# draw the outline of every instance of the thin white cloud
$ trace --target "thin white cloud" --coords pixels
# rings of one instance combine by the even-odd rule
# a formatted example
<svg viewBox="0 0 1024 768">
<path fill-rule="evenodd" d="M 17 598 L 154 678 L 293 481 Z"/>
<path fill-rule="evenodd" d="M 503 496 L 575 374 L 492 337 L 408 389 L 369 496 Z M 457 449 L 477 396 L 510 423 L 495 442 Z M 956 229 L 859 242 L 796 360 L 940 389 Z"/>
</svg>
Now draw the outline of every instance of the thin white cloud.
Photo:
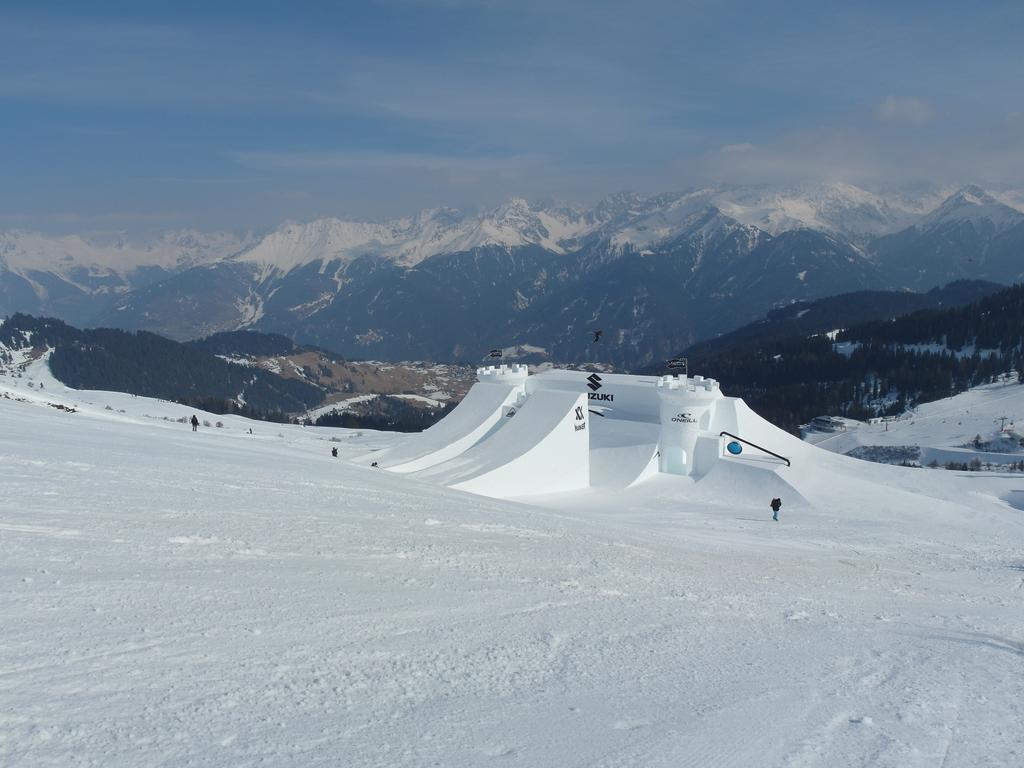
<svg viewBox="0 0 1024 768">
<path fill-rule="evenodd" d="M 730 144 L 676 162 L 677 172 L 700 182 L 765 183 L 812 181 L 846 181 L 852 183 L 890 182 L 897 183 L 918 180 L 959 183 L 972 180 L 1019 184 L 1024 175 L 1024 118 L 983 122 L 971 119 L 944 126 L 942 131 L 918 130 L 908 139 L 905 129 L 888 124 L 851 118 L 838 125 L 823 125 L 785 134 L 756 144 Z"/>
<path fill-rule="evenodd" d="M 881 122 L 902 123 L 913 125 L 923 125 L 931 120 L 933 113 L 930 105 L 921 99 L 910 97 L 898 97 L 890 95 L 875 106 L 874 111 L 875 119 Z"/>
<path fill-rule="evenodd" d="M 727 144 L 720 147 L 719 152 L 726 154 L 745 153 L 754 151 L 755 147 L 752 143 L 737 143 L 735 144 Z"/>
</svg>

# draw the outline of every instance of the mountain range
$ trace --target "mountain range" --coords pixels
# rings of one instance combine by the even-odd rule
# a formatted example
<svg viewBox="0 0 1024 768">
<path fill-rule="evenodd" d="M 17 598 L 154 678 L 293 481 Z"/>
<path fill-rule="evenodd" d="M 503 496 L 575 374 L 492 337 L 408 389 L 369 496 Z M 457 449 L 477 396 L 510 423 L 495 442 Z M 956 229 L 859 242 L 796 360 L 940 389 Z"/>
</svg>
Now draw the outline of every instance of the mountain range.
<svg viewBox="0 0 1024 768">
<path fill-rule="evenodd" d="M 19 231 L 0 233 L 0 314 L 18 311 L 59 316 L 73 323 L 151 330 L 182 340 L 245 327 L 275 332 L 355 358 L 477 361 L 495 347 L 525 349 L 531 357 L 573 363 L 601 361 L 624 367 L 646 366 L 700 341 L 737 328 L 787 304 L 864 289 L 926 291 L 962 277 L 1011 284 L 1024 278 L 1024 193 L 975 187 L 873 190 L 837 183 L 792 188 L 712 187 L 661 195 L 616 194 L 589 208 L 514 199 L 478 215 L 441 207 L 387 222 L 361 222 L 330 218 L 284 225 L 262 236 L 185 231 L 139 243 L 127 237 L 47 236 Z"/>
</svg>

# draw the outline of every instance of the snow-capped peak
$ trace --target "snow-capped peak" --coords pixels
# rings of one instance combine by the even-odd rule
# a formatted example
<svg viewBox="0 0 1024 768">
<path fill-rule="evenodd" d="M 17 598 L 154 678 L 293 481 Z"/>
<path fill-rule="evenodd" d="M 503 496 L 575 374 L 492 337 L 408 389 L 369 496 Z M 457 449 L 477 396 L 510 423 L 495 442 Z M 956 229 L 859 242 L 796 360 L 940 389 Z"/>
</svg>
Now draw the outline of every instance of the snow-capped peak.
<svg viewBox="0 0 1024 768">
<path fill-rule="evenodd" d="M 312 262 L 349 261 L 362 256 L 375 256 L 406 266 L 412 266 L 432 256 L 465 251 L 484 246 L 514 247 L 535 244 L 557 253 L 565 253 L 568 249 L 562 244 L 586 232 L 589 226 L 583 214 L 570 208 L 547 208 L 532 204 L 522 198 L 514 198 L 479 216 L 470 216 L 451 208 L 428 209 L 414 216 L 380 223 L 349 221 L 333 218 L 315 220 L 307 223 L 289 222 L 236 258 L 284 272 Z"/>
<path fill-rule="evenodd" d="M 1024 213 L 1008 206 L 977 185 L 969 185 L 960 189 L 950 196 L 937 208 L 922 219 L 918 226 L 922 231 L 945 225 L 969 223 L 975 225 L 991 225 L 997 232 L 1007 229 L 1024 221 Z"/>
<path fill-rule="evenodd" d="M 892 233 L 908 226 L 930 206 L 922 200 L 886 196 L 846 183 L 811 184 L 780 189 L 752 187 L 729 189 L 717 193 L 714 197 L 716 204 L 726 215 L 774 234 L 789 230 L 807 228 L 840 235 L 856 242 L 863 242 L 877 236 Z"/>
</svg>

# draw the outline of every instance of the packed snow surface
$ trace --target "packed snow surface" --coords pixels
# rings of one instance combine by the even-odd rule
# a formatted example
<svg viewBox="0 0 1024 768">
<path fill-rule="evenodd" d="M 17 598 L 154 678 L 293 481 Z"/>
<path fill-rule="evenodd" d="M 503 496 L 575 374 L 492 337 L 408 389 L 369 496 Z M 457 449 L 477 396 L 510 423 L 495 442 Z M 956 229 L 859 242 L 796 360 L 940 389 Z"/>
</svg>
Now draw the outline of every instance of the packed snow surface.
<svg viewBox="0 0 1024 768">
<path fill-rule="evenodd" d="M 807 504 L 783 495 L 782 520 L 770 522 L 769 493 L 701 482 L 694 494 L 663 476 L 625 491 L 549 497 L 532 506 L 477 497 L 330 458 L 331 446 L 351 456 L 400 439 L 379 433 L 283 426 L 200 413 L 200 418 L 225 424 L 193 431 L 174 420 L 193 411 L 170 403 L 112 393 L 67 391 L 37 361 L 20 378 L 0 377 L 0 612 L 0 764 L 7 766 L 429 766 L 963 766 L 1024 765 L 1024 511 L 1024 479 L 879 466 L 821 452 L 825 476 L 807 462 Z"/>
</svg>

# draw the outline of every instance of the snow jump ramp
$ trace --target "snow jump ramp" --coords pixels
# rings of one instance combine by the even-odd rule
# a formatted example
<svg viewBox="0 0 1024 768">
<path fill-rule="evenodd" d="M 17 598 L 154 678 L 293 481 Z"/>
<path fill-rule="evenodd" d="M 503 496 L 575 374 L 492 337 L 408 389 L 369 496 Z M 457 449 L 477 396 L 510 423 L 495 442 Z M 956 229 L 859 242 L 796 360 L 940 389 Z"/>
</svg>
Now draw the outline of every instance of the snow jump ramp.
<svg viewBox="0 0 1024 768">
<path fill-rule="evenodd" d="M 459 455 L 504 425 L 504 421 L 515 415 L 517 408 L 525 399 L 526 366 L 516 366 L 485 369 L 478 371 L 478 381 L 452 413 L 423 432 L 411 435 L 399 445 L 387 451 L 364 457 L 376 461 L 378 466 L 400 473 L 416 472 L 442 463 Z"/>
<path fill-rule="evenodd" d="M 457 457 L 417 473 L 417 477 L 457 489 L 489 496 L 513 497 L 578 490 L 590 486 L 589 439 L 587 401 L 584 393 L 564 390 L 540 390 L 530 395 L 514 415 L 498 430 Z"/>
</svg>

